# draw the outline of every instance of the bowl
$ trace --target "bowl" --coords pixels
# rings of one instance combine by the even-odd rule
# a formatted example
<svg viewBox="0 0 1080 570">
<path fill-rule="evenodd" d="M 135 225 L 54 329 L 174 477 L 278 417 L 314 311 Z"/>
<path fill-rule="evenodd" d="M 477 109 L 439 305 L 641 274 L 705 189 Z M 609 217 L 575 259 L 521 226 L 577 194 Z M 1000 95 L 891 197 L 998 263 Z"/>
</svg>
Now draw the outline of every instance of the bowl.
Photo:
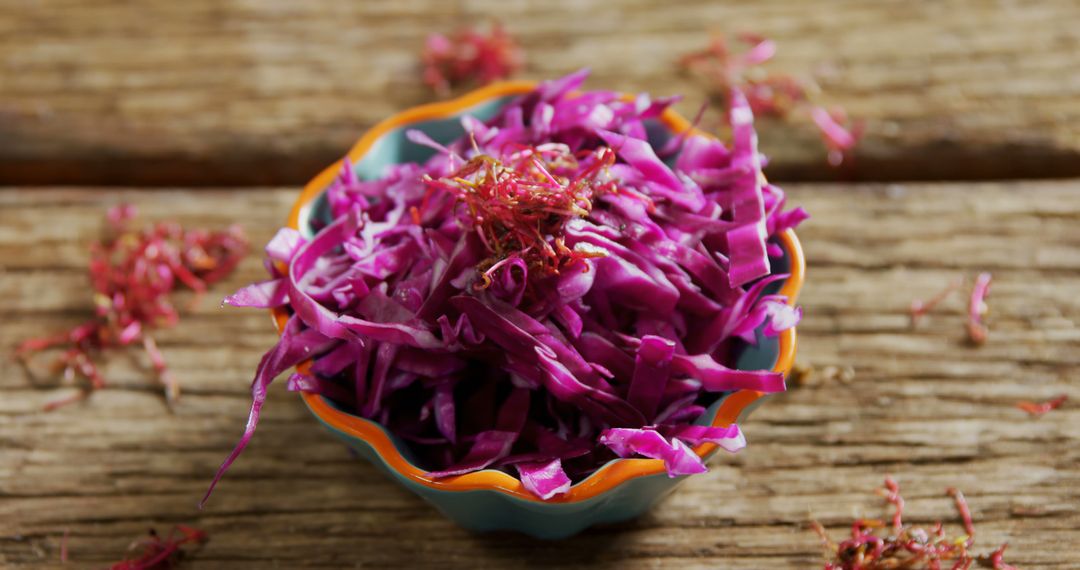
<svg viewBox="0 0 1080 570">
<path fill-rule="evenodd" d="M 687 477 L 668 478 L 661 460 L 639 458 L 615 459 L 569 489 L 566 494 L 544 501 L 529 493 L 515 477 L 491 469 L 435 480 L 413 462 L 408 446 L 377 423 L 344 411 L 322 395 L 302 393 L 302 399 L 313 415 L 331 433 L 394 480 L 422 498 L 462 526 L 475 531 L 513 530 L 544 539 L 566 538 L 592 525 L 628 520 L 643 513 L 683 482 Z M 328 213 L 323 195 L 347 159 L 361 178 L 375 178 L 390 164 L 425 160 L 433 151 L 407 141 L 405 130 L 417 128 L 439 142 L 448 142 L 464 134 L 458 119 L 467 113 L 484 120 L 494 116 L 505 104 L 536 86 L 528 82 L 508 82 L 490 85 L 453 100 L 415 107 L 384 120 L 362 136 L 344 158 L 326 169 L 307 184 L 292 209 L 287 224 L 311 237 L 313 220 L 325 219 Z M 759 328 L 757 346 L 746 346 L 737 359 L 737 369 L 769 369 L 788 374 L 796 351 L 796 331 L 792 327 L 776 337 L 763 337 Z M 773 271 L 791 275 L 772 287 L 794 303 L 803 281 L 805 266 L 800 244 L 793 230 L 777 236 L 785 256 L 773 262 Z M 696 423 L 723 426 L 743 420 L 767 395 L 746 389 L 722 395 Z M 647 123 L 647 131 L 654 144 L 693 128 L 688 121 L 670 109 L 657 119 Z M 693 448 L 706 461 L 718 450 L 716 444 L 706 443 Z M 281 308 L 274 315 L 280 331 L 289 314 Z"/>
</svg>

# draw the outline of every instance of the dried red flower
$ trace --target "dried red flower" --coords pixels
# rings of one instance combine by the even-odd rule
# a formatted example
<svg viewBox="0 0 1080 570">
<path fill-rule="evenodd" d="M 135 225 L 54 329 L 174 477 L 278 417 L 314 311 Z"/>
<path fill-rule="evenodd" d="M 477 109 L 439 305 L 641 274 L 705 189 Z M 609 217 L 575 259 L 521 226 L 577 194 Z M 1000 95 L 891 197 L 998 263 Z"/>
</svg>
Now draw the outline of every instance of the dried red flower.
<svg viewBox="0 0 1080 570">
<path fill-rule="evenodd" d="M 833 166 L 839 166 L 846 161 L 850 162 L 855 147 L 865 128 L 864 122 L 849 119 L 842 108 L 825 109 L 810 102 L 811 84 L 791 75 L 765 72 L 759 66 L 772 59 L 778 49 L 774 42 L 756 34 L 740 34 L 737 39 L 748 47 L 744 50 L 736 52 L 729 47 L 726 37 L 718 34 L 714 36 L 706 48 L 682 56 L 678 62 L 681 67 L 707 81 L 714 93 L 725 99 L 733 87 L 744 92 L 755 114 L 786 119 L 796 113 L 808 116 L 819 131 L 828 151 L 828 163 Z"/>
<path fill-rule="evenodd" d="M 137 541 L 130 546 L 131 551 L 140 547 L 144 550 L 139 558 L 120 561 L 110 566 L 111 570 L 167 570 L 174 569 L 184 554 L 180 547 L 186 544 L 193 543 L 201 544 L 208 541 L 208 535 L 204 531 L 184 525 L 177 525 L 164 540 L 153 529 L 149 530 L 148 537 Z"/>
<path fill-rule="evenodd" d="M 171 405 L 179 397 L 179 391 L 150 332 L 153 328 L 174 326 L 180 317 L 169 296 L 180 286 L 193 290 L 198 297 L 211 284 L 224 278 L 234 269 L 247 250 L 247 242 L 238 225 L 223 231 L 185 230 L 175 223 L 159 222 L 141 230 L 130 229 L 129 224 L 136 212 L 132 205 L 120 205 L 107 211 L 106 237 L 90 246 L 89 276 L 94 293 L 95 317 L 66 332 L 47 337 L 27 339 L 16 348 L 16 356 L 25 360 L 35 352 L 58 347 L 65 349 L 54 363 L 54 369 L 61 372 L 65 381 L 74 383 L 79 376 L 87 381 L 83 390 L 73 396 L 50 402 L 44 408 L 50 410 L 83 398 L 91 391 L 106 386 L 92 356 L 103 350 L 141 342 Z"/>
<path fill-rule="evenodd" d="M 1062 394 L 1052 399 L 1041 403 L 1029 401 L 1022 401 L 1017 403 L 1016 407 L 1034 416 L 1040 416 L 1058 408 L 1066 402 L 1068 398 L 1067 394 Z"/>
<path fill-rule="evenodd" d="M 470 27 L 463 27 L 449 37 L 442 34 L 431 34 L 427 39 L 421 58 L 423 69 L 423 80 L 438 96 L 446 96 L 455 87 L 468 84 L 483 85 L 508 77 L 522 67 L 523 59 L 521 50 L 514 40 L 498 22 L 491 23 L 490 32 L 486 35 Z"/>
<path fill-rule="evenodd" d="M 838 543 L 829 538 L 823 526 L 817 521 L 811 521 L 811 527 L 820 536 L 829 558 L 824 570 L 858 570 L 917 569 L 938 570 L 947 567 L 957 570 L 969 569 L 974 564 L 998 570 L 1017 570 L 1003 561 L 1004 544 L 988 555 L 977 557 L 968 552 L 973 545 L 975 532 L 970 509 L 962 493 L 950 487 L 946 492 L 953 498 L 966 533 L 960 537 L 949 537 L 939 521 L 929 530 L 918 527 L 904 526 L 903 519 L 904 501 L 898 484 L 890 477 L 886 477 L 881 494 L 895 509 L 892 520 L 892 532 L 887 536 L 879 536 L 878 531 L 886 526 L 882 521 L 859 519 L 852 524 L 851 537 Z M 952 564 L 944 567 L 943 562 Z"/>
</svg>

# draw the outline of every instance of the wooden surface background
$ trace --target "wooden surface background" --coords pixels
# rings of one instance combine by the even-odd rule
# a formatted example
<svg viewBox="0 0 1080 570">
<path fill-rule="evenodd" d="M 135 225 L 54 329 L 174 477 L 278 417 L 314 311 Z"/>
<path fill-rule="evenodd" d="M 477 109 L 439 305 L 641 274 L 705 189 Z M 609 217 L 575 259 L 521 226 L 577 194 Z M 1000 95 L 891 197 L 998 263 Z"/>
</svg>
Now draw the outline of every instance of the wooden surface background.
<svg viewBox="0 0 1080 570">
<path fill-rule="evenodd" d="M 639 521 L 592 530 L 570 541 L 548 544 L 509 534 L 478 536 L 460 530 L 322 433 L 297 398 L 276 387 L 257 435 L 202 513 L 194 505 L 244 425 L 251 371 L 274 335 L 265 313 L 217 307 L 217 298 L 262 275 L 257 253 L 158 340 L 185 392 L 180 406 L 169 414 L 140 354 L 113 354 L 104 369 L 112 385 L 83 403 L 45 414 L 41 404 L 68 390 L 0 358 L 0 568 L 102 568 L 148 528 L 190 523 L 210 531 L 212 541 L 184 564 L 191 568 L 407 567 L 422 568 L 814 568 L 822 565 L 817 539 L 804 525 L 813 515 L 838 535 L 853 517 L 886 512 L 873 491 L 890 472 L 903 484 L 912 522 L 946 521 L 959 530 L 945 487 L 965 490 L 974 512 L 979 552 L 1010 542 L 1008 559 L 1021 568 L 1080 568 L 1080 385 L 1080 178 L 1080 121 L 1080 6 L 1075 2 L 693 2 L 655 8 L 653 1 L 510 3 L 481 0 L 368 2 L 98 2 L 8 0 L 0 6 L 0 312 L 0 350 L 78 322 L 91 311 L 85 276 L 86 244 L 98 234 L 105 206 L 123 201 L 137 203 L 146 219 L 170 218 L 201 227 L 242 223 L 258 245 L 280 224 L 302 181 L 339 154 L 374 120 L 429 97 L 416 82 L 416 54 L 425 34 L 494 13 L 521 39 L 531 59 L 525 77 L 546 77 L 588 64 L 597 72 L 591 86 L 689 94 L 684 110 L 696 108 L 702 91 L 670 68 L 673 57 L 704 42 L 710 29 L 763 31 L 780 41 L 777 70 L 818 76 L 831 102 L 871 121 L 854 173 L 830 171 L 809 128 L 772 124 L 762 129 L 772 174 L 815 217 L 800 230 L 810 265 L 798 361 L 806 366 L 853 368 L 853 382 L 794 388 L 760 408 L 745 426 L 751 446 L 735 457 L 724 457 Z M 963 343 L 963 298 L 956 296 L 917 330 L 910 330 L 906 308 L 954 278 L 993 271 L 989 343 L 977 349 Z M 1013 406 L 1020 399 L 1047 399 L 1062 392 L 1073 398 L 1064 408 L 1035 420 Z M 58 549 L 67 530 L 71 562 L 60 565 Z M 854 176 L 860 183 L 807 183 Z"/>
<path fill-rule="evenodd" d="M 841 105 L 870 124 L 853 171 L 829 170 L 813 128 L 767 125 L 762 134 L 774 179 L 918 180 L 1080 176 L 1080 3 L 1073 0 L 972 0 L 948 1 L 770 0 L 750 2 L 623 0 L 558 0 L 510 3 L 500 0 L 404 0 L 361 2 L 270 0 L 162 0 L 90 2 L 79 0 L 5 0 L 0 24 L 0 180 L 16 183 L 199 185 L 246 184 L 298 184 L 343 153 L 362 130 L 392 112 L 430 99 L 418 81 L 417 58 L 426 34 L 495 16 L 520 40 L 530 61 L 524 77 L 547 78 L 588 65 L 595 72 L 590 86 L 688 96 L 680 108 L 692 116 L 705 98 L 698 84 L 676 74 L 673 63 L 682 53 L 703 47 L 712 32 L 755 31 L 776 39 L 780 50 L 772 69 L 818 80 L 824 91 L 821 103 Z"/>
</svg>

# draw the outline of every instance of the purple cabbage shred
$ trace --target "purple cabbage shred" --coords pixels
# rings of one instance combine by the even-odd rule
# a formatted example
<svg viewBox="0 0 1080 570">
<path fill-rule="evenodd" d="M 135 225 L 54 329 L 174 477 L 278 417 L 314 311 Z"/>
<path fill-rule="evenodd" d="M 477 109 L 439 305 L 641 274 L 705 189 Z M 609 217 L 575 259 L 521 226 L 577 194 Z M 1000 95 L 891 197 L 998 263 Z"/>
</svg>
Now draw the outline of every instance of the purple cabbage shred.
<svg viewBox="0 0 1080 570">
<path fill-rule="evenodd" d="M 283 228 L 266 247 L 269 280 L 243 288 L 224 302 L 240 307 L 288 307 L 292 315 L 278 344 L 263 357 L 252 385 L 253 402 L 245 434 L 216 475 L 210 490 L 251 439 L 272 380 L 303 361 L 313 359 L 313 367 L 288 379 L 288 389 L 322 394 L 347 412 L 378 422 L 410 447 L 416 462 L 436 478 L 496 468 L 520 479 L 525 489 L 544 500 L 558 496 L 611 460 L 624 457 L 660 458 L 671 477 L 706 471 L 705 463 L 690 447 L 710 442 L 731 453 L 747 444 L 739 428 L 694 425 L 712 402 L 735 390 L 783 391 L 785 378 L 778 372 L 735 370 L 738 350 L 796 325 L 802 311 L 768 288 L 787 277 L 771 271 L 782 251 L 776 236 L 807 218 L 803 209 L 784 210 L 784 191 L 764 181 L 750 104 L 737 90 L 730 98 L 731 145 L 698 133 L 677 137 L 675 151 L 650 144 L 647 125 L 677 99 L 624 98 L 612 91 L 580 91 L 585 71 L 539 85 L 486 121 L 464 117 L 465 137 L 446 143 L 412 131 L 407 140 L 435 151 L 427 162 L 393 165 L 379 179 L 361 180 L 349 164 L 326 193 L 333 219 L 308 240 L 295 230 Z"/>
</svg>

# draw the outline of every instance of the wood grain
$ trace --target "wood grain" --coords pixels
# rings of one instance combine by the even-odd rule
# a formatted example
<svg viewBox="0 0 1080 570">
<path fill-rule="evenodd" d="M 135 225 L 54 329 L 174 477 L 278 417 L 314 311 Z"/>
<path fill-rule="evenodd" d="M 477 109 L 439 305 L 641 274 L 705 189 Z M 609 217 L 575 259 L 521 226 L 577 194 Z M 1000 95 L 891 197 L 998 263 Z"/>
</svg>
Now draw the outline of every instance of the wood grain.
<svg viewBox="0 0 1080 570">
<path fill-rule="evenodd" d="M 762 132 L 774 179 L 930 180 L 1076 176 L 1080 173 L 1080 3 L 1071 0 L 934 2 L 930 1 L 774 0 L 726 4 L 702 0 L 661 4 L 648 0 L 557 0 L 553 2 L 505 2 L 497 0 L 411 0 L 394 2 L 149 0 L 140 3 L 9 0 L 0 13 L 0 183 L 179 185 L 297 184 L 341 155 L 368 126 L 396 111 L 431 99 L 418 80 L 418 53 L 426 34 L 493 17 L 502 20 L 530 56 L 525 78 L 549 78 L 587 65 L 595 71 L 590 86 L 688 96 L 679 108 L 692 116 L 706 96 L 700 84 L 678 74 L 672 62 L 681 54 L 705 45 L 710 32 L 756 31 L 777 39 L 781 51 L 772 69 L 814 79 L 823 87 L 822 104 L 841 105 L 870 124 L 854 168 L 829 170 L 816 135 L 805 120 L 795 125 L 767 123 Z"/>
<path fill-rule="evenodd" d="M 1077 370 L 1080 359 L 1080 182 L 1059 181 L 998 184 L 790 186 L 791 199 L 815 215 L 800 231 L 810 265 L 798 361 L 818 367 L 853 366 L 855 383 L 793 389 L 764 405 L 745 426 L 751 447 L 736 456 L 719 458 L 710 473 L 695 478 L 639 521 L 590 531 L 564 543 L 546 543 L 511 535 L 478 536 L 462 531 L 323 434 L 297 398 L 276 387 L 252 445 L 224 479 L 205 512 L 194 505 L 241 430 L 248 403 L 247 386 L 259 354 L 275 338 L 265 314 L 220 308 L 209 297 L 158 339 L 184 390 L 181 405 L 170 414 L 140 359 L 113 355 L 104 369 L 112 385 L 79 405 L 43 414 L 42 402 L 66 391 L 41 379 L 35 384 L 11 361 L 0 362 L 0 566 L 7 568 L 101 568 L 148 528 L 188 522 L 210 531 L 213 540 L 184 566 L 188 568 L 471 568 L 532 567 L 805 569 L 820 566 L 819 544 L 804 525 L 812 514 L 839 535 L 854 516 L 880 516 L 884 507 L 872 492 L 890 472 L 904 485 L 911 520 L 924 524 L 942 518 L 957 528 L 946 486 L 964 489 L 974 510 L 980 551 L 1009 541 L 1009 559 L 1020 568 L 1080 568 L 1080 448 Z M 169 190 L 34 189 L 0 188 L 0 348 L 75 322 L 89 310 L 83 270 L 85 243 L 97 233 L 103 205 L 132 200 L 148 218 L 169 217 L 208 227 L 243 222 L 256 244 L 270 237 L 295 193 L 287 189 Z M 994 271 L 990 342 L 977 350 L 963 344 L 963 299 L 954 297 L 913 332 L 905 312 L 912 298 L 929 296 L 950 279 L 981 270 Z M 1036 420 L 1013 407 L 1019 399 L 1045 399 L 1061 392 L 1073 398 L 1065 407 Z M 254 254 L 231 281 L 212 291 L 212 298 L 261 275 L 260 262 Z M 60 566 L 57 545 L 68 529 L 71 563 Z"/>
</svg>

